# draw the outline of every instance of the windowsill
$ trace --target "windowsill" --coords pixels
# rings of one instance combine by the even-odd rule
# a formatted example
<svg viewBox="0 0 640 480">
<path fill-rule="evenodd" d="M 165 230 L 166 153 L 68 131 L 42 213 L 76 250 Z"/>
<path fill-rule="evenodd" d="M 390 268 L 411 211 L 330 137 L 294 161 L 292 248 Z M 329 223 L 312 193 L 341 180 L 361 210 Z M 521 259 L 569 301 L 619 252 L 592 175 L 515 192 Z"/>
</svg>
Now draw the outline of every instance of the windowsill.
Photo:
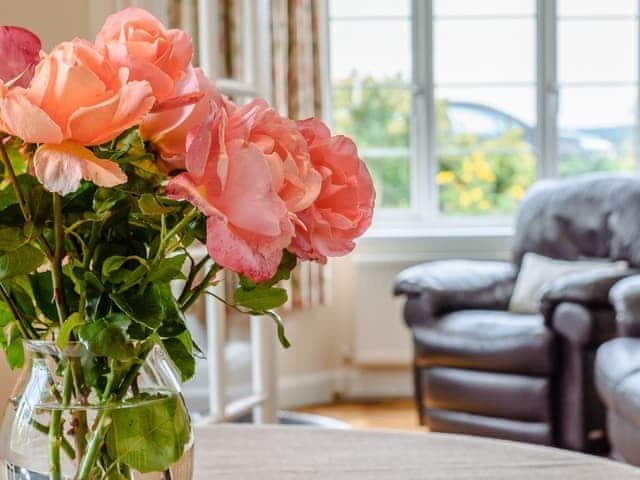
<svg viewBox="0 0 640 480">
<path fill-rule="evenodd" d="M 428 226 L 417 226 L 413 227 L 389 225 L 384 225 L 380 226 L 374 226 L 359 240 L 359 244 L 372 243 L 382 240 L 390 240 L 444 238 L 509 238 L 513 236 L 514 229 L 512 225 L 462 225 L 456 226 L 450 225 Z"/>
</svg>

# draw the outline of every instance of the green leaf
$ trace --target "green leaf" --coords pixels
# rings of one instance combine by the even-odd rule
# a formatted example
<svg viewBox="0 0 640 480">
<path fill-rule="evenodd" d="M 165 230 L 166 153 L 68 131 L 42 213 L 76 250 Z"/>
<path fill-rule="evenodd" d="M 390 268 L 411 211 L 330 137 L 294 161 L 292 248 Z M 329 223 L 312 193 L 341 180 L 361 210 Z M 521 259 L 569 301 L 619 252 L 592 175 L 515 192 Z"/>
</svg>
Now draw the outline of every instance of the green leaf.
<svg viewBox="0 0 640 480">
<path fill-rule="evenodd" d="M 112 425 L 107 436 L 106 442 L 108 453 L 112 458 L 116 458 L 141 473 L 161 472 L 166 470 L 180 459 L 191 436 L 187 411 L 182 401 L 178 395 L 173 395 L 168 397 L 154 396 L 147 394 L 142 394 L 127 401 L 132 405 L 128 408 L 112 410 Z"/>
<path fill-rule="evenodd" d="M 119 190 L 111 188 L 98 188 L 94 195 L 93 206 L 94 211 L 99 214 L 105 213 L 111 210 L 117 203 L 126 198 L 125 193 Z"/>
<path fill-rule="evenodd" d="M 130 259 L 128 257 L 115 255 L 117 256 L 112 256 L 107 258 L 104 262 L 102 266 L 102 278 L 107 279 L 111 273 L 120 269 L 124 263 Z"/>
<path fill-rule="evenodd" d="M 144 278 L 148 272 L 148 267 L 145 265 L 141 265 L 132 271 L 120 272 L 112 274 L 111 281 L 114 283 L 121 284 L 118 290 L 118 293 L 122 293 L 129 289 L 137 284 L 141 283 Z"/>
<path fill-rule="evenodd" d="M 155 331 L 161 325 L 163 312 L 161 302 L 157 291 L 151 285 L 143 293 L 124 296 L 111 295 L 110 297 L 125 314 L 134 320 Z"/>
<path fill-rule="evenodd" d="M 237 289 L 234 294 L 234 300 L 236 304 L 250 309 L 250 310 L 262 312 L 276 308 L 286 303 L 288 297 L 286 289 L 273 287 L 271 288 L 257 288 L 250 290 L 246 290 L 242 288 Z"/>
<path fill-rule="evenodd" d="M 82 287 L 85 291 L 85 313 L 88 319 L 92 319 L 95 318 L 99 310 L 105 289 L 103 285 L 94 273 L 90 271 L 85 271 L 83 276 L 84 282 Z"/>
<path fill-rule="evenodd" d="M 56 321 L 58 320 L 58 315 L 54 300 L 54 292 L 51 272 L 37 272 L 29 276 L 29 281 L 36 304 L 42 313 L 51 320 Z"/>
<path fill-rule="evenodd" d="M 14 277 L 20 275 L 25 275 L 34 272 L 37 268 L 43 264 L 46 258 L 42 252 L 36 248 L 29 245 L 23 245 L 17 249 L 0 255 L 0 280 Z"/>
<path fill-rule="evenodd" d="M 138 206 L 140 210 L 144 215 L 151 216 L 158 216 L 169 213 L 175 210 L 175 208 L 167 207 L 160 204 L 156 197 L 152 194 L 145 193 L 139 198 L 138 202 Z"/>
<path fill-rule="evenodd" d="M 190 335 L 189 335 L 188 331 L 184 331 L 180 336 L 166 339 L 162 343 L 167 353 L 180 374 L 183 383 L 193 377 L 195 373 L 195 360 L 193 354 L 193 348 Z"/>
<path fill-rule="evenodd" d="M 129 360 L 134 356 L 135 352 L 133 345 L 129 342 L 128 336 L 126 332 L 129 322 L 125 315 L 119 314 L 112 314 L 104 318 L 83 325 L 78 328 L 78 336 L 80 340 L 86 347 L 89 351 L 98 356 L 104 356 L 123 361 Z"/>
<path fill-rule="evenodd" d="M 163 259 L 160 263 L 153 267 L 148 277 L 149 282 L 169 282 L 175 279 L 183 279 L 185 278 L 182 272 L 182 267 L 186 259 L 186 253 Z"/>
<path fill-rule="evenodd" d="M 0 191 L 0 212 L 11 206 L 17 204 L 17 199 L 13 185 L 8 185 Z M 39 183 L 36 178 L 28 174 L 23 174 L 18 176 L 18 183 L 23 192 L 28 192 L 33 187 Z"/>
<path fill-rule="evenodd" d="M 184 321 L 183 314 L 176 301 L 172 293 L 170 285 L 167 283 L 165 284 L 155 284 L 154 286 L 160 299 L 163 313 L 162 315 L 163 319 L 162 324 L 158 330 L 158 334 L 162 337 L 174 337 L 180 335 L 187 329 Z"/>
<path fill-rule="evenodd" d="M 5 252 L 9 251 L 13 251 L 21 247 L 25 243 L 26 239 L 21 229 L 16 227 L 5 227 L 0 229 L 0 250 Z"/>
<path fill-rule="evenodd" d="M 13 328 L 10 341 L 5 351 L 6 356 L 8 365 L 12 369 L 16 369 L 21 368 L 24 364 L 24 354 L 23 341 L 22 337 L 18 334 L 17 328 Z"/>
<path fill-rule="evenodd" d="M 68 317 L 61 326 L 56 343 L 60 350 L 64 350 L 68 344 L 71 335 L 74 329 L 78 327 L 84 323 L 83 319 L 77 311 Z"/>
<path fill-rule="evenodd" d="M 0 329 L 6 327 L 13 319 L 14 321 L 13 316 L 10 309 L 6 303 L 4 302 L 0 302 Z"/>
</svg>

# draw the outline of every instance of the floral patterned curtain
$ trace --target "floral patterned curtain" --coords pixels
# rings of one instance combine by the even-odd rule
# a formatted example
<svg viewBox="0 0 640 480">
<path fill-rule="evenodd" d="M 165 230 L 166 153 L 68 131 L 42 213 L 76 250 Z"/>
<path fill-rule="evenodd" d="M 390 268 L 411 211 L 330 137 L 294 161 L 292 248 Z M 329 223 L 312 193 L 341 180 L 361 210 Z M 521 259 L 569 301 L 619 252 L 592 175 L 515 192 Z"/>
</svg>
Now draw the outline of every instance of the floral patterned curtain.
<svg viewBox="0 0 640 480">
<path fill-rule="evenodd" d="M 271 0 L 272 23 L 272 42 L 273 104 L 281 113 L 296 119 L 322 115 L 321 61 L 320 56 L 319 21 L 323 0 Z M 302 263 L 293 273 L 288 286 L 290 294 L 289 308 L 305 308 L 326 303 L 328 299 L 328 283 L 330 272 L 329 266 L 322 267 L 315 263 Z"/>
</svg>

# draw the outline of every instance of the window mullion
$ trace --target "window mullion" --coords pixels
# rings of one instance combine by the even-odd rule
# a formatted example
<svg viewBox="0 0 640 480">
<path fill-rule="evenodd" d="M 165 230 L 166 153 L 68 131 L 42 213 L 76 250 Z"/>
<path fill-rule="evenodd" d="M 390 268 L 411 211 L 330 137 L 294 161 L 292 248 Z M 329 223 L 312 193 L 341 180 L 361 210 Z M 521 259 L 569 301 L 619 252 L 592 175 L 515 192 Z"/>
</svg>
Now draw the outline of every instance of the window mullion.
<svg viewBox="0 0 640 480">
<path fill-rule="evenodd" d="M 412 170 L 412 195 L 413 207 L 420 215 L 422 221 L 431 223 L 437 215 L 438 207 L 438 194 L 435 182 L 437 170 L 437 160 L 435 148 L 436 138 L 434 104 L 433 59 L 433 33 L 432 0 L 413 0 L 412 30 L 413 48 L 412 55 L 414 87 L 413 91 L 412 126 L 411 130 Z"/>
<path fill-rule="evenodd" d="M 543 178 L 556 176 L 558 156 L 557 151 L 558 97 L 557 70 L 557 29 L 556 0 L 537 0 L 537 76 L 538 82 L 537 86 L 538 148 L 538 177 Z"/>
<path fill-rule="evenodd" d="M 636 172 L 640 172 L 640 95 L 640 0 L 638 0 L 638 15 L 637 22 L 639 23 L 637 32 L 638 36 L 636 40 L 638 43 L 638 62 L 637 69 L 638 67 L 636 82 L 636 102 L 635 123 L 635 127 L 633 133 L 633 152 L 632 152 L 636 166 Z"/>
</svg>

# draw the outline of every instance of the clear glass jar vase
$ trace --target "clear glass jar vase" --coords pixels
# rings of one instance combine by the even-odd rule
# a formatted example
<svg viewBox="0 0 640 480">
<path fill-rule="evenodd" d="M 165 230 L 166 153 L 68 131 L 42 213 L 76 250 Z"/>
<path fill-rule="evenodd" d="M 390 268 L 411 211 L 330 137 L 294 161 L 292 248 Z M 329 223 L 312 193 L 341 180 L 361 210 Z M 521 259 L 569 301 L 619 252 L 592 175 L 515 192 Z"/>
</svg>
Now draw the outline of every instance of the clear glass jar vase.
<svg viewBox="0 0 640 480">
<path fill-rule="evenodd" d="M 71 343 L 62 352 L 54 343 L 42 341 L 27 341 L 24 346 L 29 358 L 5 412 L 0 435 L 0 480 L 191 480 L 193 469 L 193 438 L 189 418 L 174 371 L 161 348 L 156 345 L 140 352 L 138 360 L 121 362 L 111 358 L 94 356 L 81 343 Z"/>
</svg>

